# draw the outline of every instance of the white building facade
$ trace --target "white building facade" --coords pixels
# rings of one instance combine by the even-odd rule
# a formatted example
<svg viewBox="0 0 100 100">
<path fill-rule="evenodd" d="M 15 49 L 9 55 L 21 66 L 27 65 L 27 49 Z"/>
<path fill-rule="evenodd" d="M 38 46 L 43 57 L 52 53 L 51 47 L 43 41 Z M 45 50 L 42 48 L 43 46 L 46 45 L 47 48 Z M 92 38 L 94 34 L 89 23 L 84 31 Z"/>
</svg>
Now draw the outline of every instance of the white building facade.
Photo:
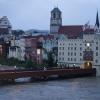
<svg viewBox="0 0 100 100">
<path fill-rule="evenodd" d="M 13 40 L 15 39 L 11 40 L 11 46 L 9 48 L 9 53 L 8 58 L 15 58 L 19 60 L 24 61 L 25 59 L 25 40 L 26 39 L 22 38 L 18 40 Z"/>
<path fill-rule="evenodd" d="M 64 67 L 64 66 L 68 67 L 72 67 L 74 66 L 84 68 L 86 62 L 89 62 L 86 64 L 91 63 L 92 65 L 92 67 L 97 68 L 97 74 L 100 75 L 100 33 L 95 32 L 95 29 L 92 28 L 92 30 L 89 26 L 89 29 L 84 30 L 84 27 L 81 33 L 78 33 L 83 35 L 80 37 L 76 36 L 78 37 L 75 37 L 75 34 L 78 34 L 76 33 L 70 38 L 68 33 L 59 34 L 58 37 L 59 37 L 58 42 L 58 66 L 60 66 Z M 65 32 L 67 32 L 66 30 Z"/>
</svg>

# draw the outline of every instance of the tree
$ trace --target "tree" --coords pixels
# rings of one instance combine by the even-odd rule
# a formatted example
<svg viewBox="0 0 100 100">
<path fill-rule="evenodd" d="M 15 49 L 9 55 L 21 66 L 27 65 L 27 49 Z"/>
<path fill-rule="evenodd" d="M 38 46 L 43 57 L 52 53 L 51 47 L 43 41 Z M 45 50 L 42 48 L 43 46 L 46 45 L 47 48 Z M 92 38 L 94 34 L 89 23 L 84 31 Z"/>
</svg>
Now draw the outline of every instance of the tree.
<svg viewBox="0 0 100 100">
<path fill-rule="evenodd" d="M 30 60 L 27 60 L 25 66 L 26 69 L 36 69 L 36 64 Z"/>
<path fill-rule="evenodd" d="M 54 67 L 54 62 L 53 53 L 50 51 L 48 54 L 48 59 L 47 63 L 49 67 Z"/>
</svg>

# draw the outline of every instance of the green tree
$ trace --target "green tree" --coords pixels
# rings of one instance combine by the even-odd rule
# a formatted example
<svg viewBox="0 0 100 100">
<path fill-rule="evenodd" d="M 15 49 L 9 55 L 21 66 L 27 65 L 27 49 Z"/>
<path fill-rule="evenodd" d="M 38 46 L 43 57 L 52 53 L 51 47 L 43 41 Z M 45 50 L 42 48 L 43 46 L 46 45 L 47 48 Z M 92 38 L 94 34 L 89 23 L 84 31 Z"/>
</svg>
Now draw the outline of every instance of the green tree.
<svg viewBox="0 0 100 100">
<path fill-rule="evenodd" d="M 36 64 L 30 60 L 27 60 L 25 66 L 26 69 L 36 69 Z"/>
<path fill-rule="evenodd" d="M 54 67 L 54 61 L 53 54 L 54 53 L 50 52 L 48 54 L 48 61 L 47 62 L 49 67 Z"/>
</svg>

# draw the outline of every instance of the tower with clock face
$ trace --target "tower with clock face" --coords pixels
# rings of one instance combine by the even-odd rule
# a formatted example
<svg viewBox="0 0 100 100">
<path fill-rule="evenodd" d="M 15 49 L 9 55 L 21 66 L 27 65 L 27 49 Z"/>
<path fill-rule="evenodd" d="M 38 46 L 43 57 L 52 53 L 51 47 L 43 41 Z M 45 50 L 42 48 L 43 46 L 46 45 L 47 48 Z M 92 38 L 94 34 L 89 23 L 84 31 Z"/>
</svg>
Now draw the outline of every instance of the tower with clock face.
<svg viewBox="0 0 100 100">
<path fill-rule="evenodd" d="M 50 33 L 53 34 L 58 33 L 59 28 L 62 24 L 62 14 L 60 10 L 58 9 L 60 8 L 55 7 L 57 8 L 54 8 L 51 12 L 50 26 Z"/>
</svg>

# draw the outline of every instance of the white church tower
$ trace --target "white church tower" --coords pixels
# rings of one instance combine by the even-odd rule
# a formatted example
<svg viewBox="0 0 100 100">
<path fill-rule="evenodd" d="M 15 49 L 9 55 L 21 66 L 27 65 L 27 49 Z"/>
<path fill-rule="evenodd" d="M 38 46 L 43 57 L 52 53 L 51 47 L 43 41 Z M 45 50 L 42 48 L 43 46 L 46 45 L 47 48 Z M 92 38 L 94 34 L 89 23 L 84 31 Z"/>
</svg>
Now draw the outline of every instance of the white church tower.
<svg viewBox="0 0 100 100">
<path fill-rule="evenodd" d="M 53 34 L 58 33 L 59 27 L 62 26 L 62 12 L 60 11 L 58 7 L 54 8 L 51 12 L 50 26 L 50 33 Z"/>
</svg>

